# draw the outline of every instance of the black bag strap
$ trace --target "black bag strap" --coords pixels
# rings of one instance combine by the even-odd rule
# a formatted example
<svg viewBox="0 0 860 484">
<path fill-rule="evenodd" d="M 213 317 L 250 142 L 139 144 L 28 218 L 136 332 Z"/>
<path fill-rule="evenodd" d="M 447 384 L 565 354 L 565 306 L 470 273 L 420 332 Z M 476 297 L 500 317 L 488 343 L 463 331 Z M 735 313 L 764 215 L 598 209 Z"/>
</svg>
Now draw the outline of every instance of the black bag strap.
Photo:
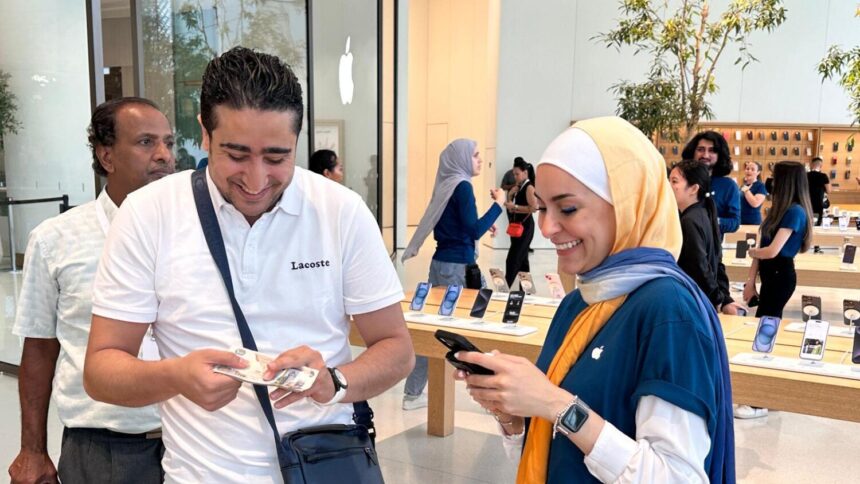
<svg viewBox="0 0 860 484">
<path fill-rule="evenodd" d="M 239 304 L 235 296 L 230 270 L 223 239 L 211 199 L 206 178 L 206 167 L 193 171 L 191 176 L 192 190 L 199 219 L 210 252 L 219 271 L 228 293 L 242 341 L 244 347 L 257 352 L 256 343 Z M 278 432 L 266 386 L 260 385 L 254 385 L 254 389 L 265 416 L 272 429 L 279 461 L 282 465 L 287 462 L 284 450 L 281 443 L 281 437 Z M 375 430 L 373 422 L 373 413 L 367 401 L 353 402 L 354 411 L 353 416 L 354 423 L 367 427 L 371 439 L 375 441 Z"/>
<path fill-rule="evenodd" d="M 531 213 L 526 214 L 522 214 L 511 212 L 509 219 L 508 221 L 522 224 L 527 218 L 531 216 Z M 513 197 L 512 202 L 517 205 L 516 200 L 520 193 L 527 189 L 528 185 L 531 184 L 531 180 L 527 180 L 518 190 L 517 194 Z M 523 217 L 519 220 L 514 220 L 519 216 Z M 526 206 L 528 203 L 526 200 Z M 527 201 L 527 194 L 526 199 Z"/>
</svg>

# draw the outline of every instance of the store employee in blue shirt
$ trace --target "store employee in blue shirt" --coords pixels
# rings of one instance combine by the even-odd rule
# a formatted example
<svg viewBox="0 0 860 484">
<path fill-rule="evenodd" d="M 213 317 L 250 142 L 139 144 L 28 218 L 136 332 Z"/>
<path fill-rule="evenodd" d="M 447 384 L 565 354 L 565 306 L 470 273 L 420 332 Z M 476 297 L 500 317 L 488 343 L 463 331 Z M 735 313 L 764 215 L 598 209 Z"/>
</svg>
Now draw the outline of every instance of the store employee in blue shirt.
<svg viewBox="0 0 860 484">
<path fill-rule="evenodd" d="M 506 198 L 505 192 L 497 187 L 489 190 L 494 202 L 483 216 L 478 216 L 471 178 L 480 174 L 482 162 L 476 141 L 466 139 L 456 139 L 442 151 L 431 201 L 402 257 L 403 262 L 415 256 L 426 238 L 432 230 L 437 244 L 430 266 L 428 282 L 433 286 L 454 284 L 474 288 L 483 287 L 483 279 L 475 263 L 475 242 L 489 230 L 494 233 L 494 222 L 501 214 Z M 423 392 L 427 382 L 428 362 L 425 357 L 417 357 L 415 368 L 406 380 L 405 393 L 402 406 L 405 411 L 427 406 L 427 399 Z M 480 277 L 480 283 L 467 285 L 467 270 Z"/>
<path fill-rule="evenodd" d="M 760 163 L 753 161 L 747 161 L 744 166 L 744 177 L 743 184 L 740 188 L 741 194 L 741 225 L 760 225 L 762 221 L 761 208 L 768 194 L 765 185 L 760 178 L 762 168 Z"/>
</svg>

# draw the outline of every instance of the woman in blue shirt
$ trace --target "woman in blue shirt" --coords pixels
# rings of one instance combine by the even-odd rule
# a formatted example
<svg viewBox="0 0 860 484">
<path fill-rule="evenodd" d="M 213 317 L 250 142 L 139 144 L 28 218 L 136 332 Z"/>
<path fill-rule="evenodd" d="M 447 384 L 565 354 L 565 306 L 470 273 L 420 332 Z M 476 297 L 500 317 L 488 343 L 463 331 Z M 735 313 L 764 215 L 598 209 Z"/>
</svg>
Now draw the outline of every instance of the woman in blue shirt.
<svg viewBox="0 0 860 484">
<path fill-rule="evenodd" d="M 796 286 L 796 273 L 794 267 L 794 257 L 799 252 L 806 252 L 809 248 L 812 238 L 812 213 L 805 168 L 800 162 L 784 161 L 775 165 L 773 173 L 774 177 L 774 189 L 771 209 L 761 228 L 760 238 L 761 242 L 759 249 L 750 249 L 749 253 L 753 260 L 744 290 L 744 299 L 748 301 L 757 294 L 755 284 L 757 276 L 761 276 L 761 288 L 758 293 L 759 301 L 756 317 L 767 316 L 782 317 L 784 307 L 792 295 Z"/>
<path fill-rule="evenodd" d="M 520 459 L 517 483 L 622 482 L 735 482 L 733 429 L 731 418 L 731 388 L 725 344 L 715 309 L 695 283 L 674 263 L 682 244 L 678 210 L 666 176 L 664 160 L 648 138 L 629 123 L 615 116 L 580 121 L 557 137 L 545 151 L 537 168 L 538 225 L 543 235 L 554 243 L 562 270 L 578 276 L 578 289 L 566 296 L 553 319 L 536 365 L 524 358 L 500 353 L 458 352 L 456 358 L 491 369 L 495 375 L 455 375 L 466 382 L 472 398 L 496 415 L 510 456 Z"/>
<path fill-rule="evenodd" d="M 745 163 L 744 171 L 745 175 L 743 184 L 740 188 L 741 196 L 741 225 L 760 225 L 762 221 L 761 208 L 767 195 L 767 191 L 764 184 L 761 180 L 760 175 L 762 167 L 760 163 L 751 161 Z"/>
<path fill-rule="evenodd" d="M 430 266 L 428 282 L 433 286 L 455 284 L 466 287 L 479 288 L 484 284 L 475 262 L 475 242 L 489 230 L 494 230 L 493 223 L 502 212 L 502 207 L 506 200 L 505 192 L 497 188 L 489 190 L 494 202 L 484 215 L 479 218 L 471 178 L 479 175 L 483 163 L 475 141 L 467 139 L 457 139 L 449 144 L 441 153 L 432 199 L 402 257 L 403 262 L 416 255 L 427 236 L 432 231 L 437 244 Z M 414 368 L 406 381 L 402 406 L 405 411 L 426 407 L 427 400 L 423 392 L 427 382 L 428 358 L 418 356 Z M 478 283 L 467 284 L 467 269 L 477 274 Z"/>
</svg>

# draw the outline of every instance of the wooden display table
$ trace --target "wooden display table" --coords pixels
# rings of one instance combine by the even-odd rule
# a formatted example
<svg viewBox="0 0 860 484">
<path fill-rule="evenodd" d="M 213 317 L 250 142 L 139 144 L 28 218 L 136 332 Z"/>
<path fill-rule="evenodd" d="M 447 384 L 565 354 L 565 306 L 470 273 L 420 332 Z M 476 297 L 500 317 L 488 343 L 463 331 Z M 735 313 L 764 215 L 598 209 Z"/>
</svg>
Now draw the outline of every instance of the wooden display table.
<svg viewBox="0 0 860 484">
<path fill-rule="evenodd" d="M 730 365 L 735 403 L 747 404 L 792 412 L 860 422 L 860 381 L 739 365 Z M 454 432 L 454 390 L 453 368 L 443 359 L 447 349 L 433 337 L 436 327 L 423 324 L 407 323 L 416 354 L 429 358 L 428 395 L 428 434 L 443 437 Z M 537 327 L 536 333 L 521 337 L 473 331 L 458 331 L 484 351 L 496 349 L 504 353 L 522 356 L 535 362 L 540 352 L 555 308 L 525 304 L 519 324 Z M 729 357 L 741 352 L 749 352 L 757 320 L 749 317 L 721 316 Z M 798 355 L 802 334 L 783 331 L 781 326 L 774 354 L 789 357 Z M 837 363 L 843 360 L 851 344 L 850 338 L 829 338 L 824 361 Z M 476 295 L 476 290 L 464 290 L 455 312 L 457 316 L 466 317 Z M 444 287 L 432 288 L 423 312 L 435 313 L 444 294 Z M 504 306 L 504 302 L 491 301 L 485 320 L 499 322 Z M 354 326 L 349 339 L 353 345 L 364 346 L 363 341 Z M 405 314 L 409 312 L 408 300 L 402 303 Z"/>
<path fill-rule="evenodd" d="M 815 254 L 810 251 L 806 253 L 797 255 L 794 261 L 797 274 L 797 285 L 802 286 L 825 287 L 853 289 L 860 288 L 860 259 L 856 264 L 859 270 L 849 271 L 841 269 L 841 257 L 837 254 Z M 723 261 L 730 281 L 739 282 L 747 281 L 751 260 L 748 256 L 744 264 L 736 263 L 734 249 L 723 249 Z"/>
<path fill-rule="evenodd" d="M 840 247 L 847 242 L 856 245 L 860 245 L 860 233 L 853 224 L 848 231 L 842 232 L 835 226 L 828 229 L 824 229 L 817 227 L 814 229 L 812 245 L 817 245 L 821 247 Z M 758 233 L 759 226 L 755 225 L 741 225 L 737 232 L 724 234 L 724 244 L 731 244 L 731 248 L 740 240 L 745 239 L 747 233 Z"/>
</svg>

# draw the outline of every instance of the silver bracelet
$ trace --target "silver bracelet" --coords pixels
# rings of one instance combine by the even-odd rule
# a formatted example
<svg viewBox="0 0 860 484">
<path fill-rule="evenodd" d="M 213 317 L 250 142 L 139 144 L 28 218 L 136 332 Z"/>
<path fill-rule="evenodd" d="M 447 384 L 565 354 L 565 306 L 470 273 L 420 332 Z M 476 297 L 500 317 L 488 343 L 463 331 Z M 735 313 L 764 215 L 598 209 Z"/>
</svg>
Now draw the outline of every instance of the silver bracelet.
<svg viewBox="0 0 860 484">
<path fill-rule="evenodd" d="M 565 406 L 562 410 L 557 413 L 553 426 L 552 440 L 554 440 L 558 432 L 558 429 L 560 425 L 561 420 L 568 410 L 576 404 L 578 400 L 578 396 L 574 396 L 573 400 Z"/>
</svg>

